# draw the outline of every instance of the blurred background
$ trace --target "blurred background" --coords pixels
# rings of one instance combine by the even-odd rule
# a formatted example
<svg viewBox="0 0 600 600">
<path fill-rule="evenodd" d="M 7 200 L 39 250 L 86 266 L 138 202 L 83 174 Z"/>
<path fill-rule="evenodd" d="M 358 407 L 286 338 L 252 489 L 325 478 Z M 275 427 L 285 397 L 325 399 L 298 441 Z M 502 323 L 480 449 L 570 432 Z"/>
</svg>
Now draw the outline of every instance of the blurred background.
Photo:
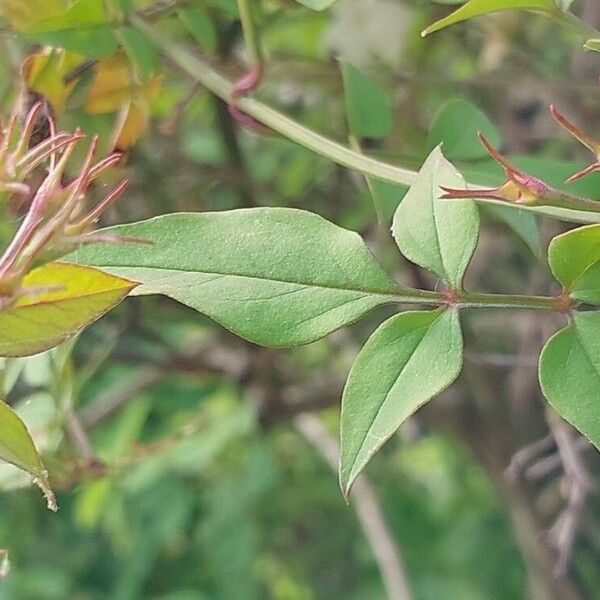
<svg viewBox="0 0 600 600">
<path fill-rule="evenodd" d="M 162 297 L 129 299 L 67 346 L 11 364 L 15 384 L 7 399 L 27 421 L 43 453 L 62 508 L 56 515 L 46 510 L 37 490 L 9 466 L 0 467 L 0 547 L 9 550 L 11 570 L 0 583 L 0 600 L 127 600 L 344 599 L 493 600 L 600 597 L 600 502 L 592 487 L 576 505 L 557 439 L 567 438 L 591 482 L 600 466 L 598 455 L 574 431 L 545 412 L 537 382 L 536 359 L 544 340 L 562 324 L 553 316 L 516 312 L 471 311 L 465 320 L 466 366 L 458 382 L 407 422 L 371 463 L 348 505 L 339 491 L 336 471 L 339 404 L 346 374 L 362 343 L 392 309 L 380 310 L 314 344 L 291 350 L 264 349 L 240 340 L 201 315 Z M 458 25 L 421 40 L 420 30 L 453 8 L 423 0 L 340 0 L 325 12 L 313 12 L 290 0 L 265 0 L 260 28 L 269 68 L 257 97 L 318 132 L 343 143 L 349 142 L 341 65 L 351 63 L 389 95 L 394 131 L 385 137 L 359 140 L 365 152 L 415 170 L 438 142 L 469 180 L 488 185 L 502 182 L 502 173 L 477 145 L 476 130 L 483 129 L 517 164 L 557 186 L 588 160 L 583 150 L 553 123 L 546 107 L 552 103 L 592 134 L 597 133 L 600 112 L 599 55 L 584 54 L 578 37 L 538 14 L 505 12 Z M 290 206 L 310 210 L 363 235 L 384 266 L 403 283 L 434 289 L 439 282 L 400 257 L 388 232 L 391 215 L 407 190 L 376 181 L 371 192 L 363 178 L 276 135 L 247 131 L 232 118 L 226 105 L 171 64 L 144 50 L 155 85 L 146 95 L 148 121 L 135 144 L 125 144 L 126 160 L 113 177 L 129 176 L 130 188 L 103 223 L 127 222 L 169 212 L 220 210 L 256 206 Z M 546 242 L 566 225 L 486 209 L 482 237 L 466 282 L 472 290 L 531 294 L 556 293 L 544 261 Z M 160 28 L 232 80 L 242 75 L 247 60 L 234 0 L 200 0 L 196 2 L 135 3 Z M 123 96 L 108 85 L 109 102 L 93 104 L 89 95 L 103 63 L 109 83 L 118 81 L 104 62 L 83 70 L 67 93 L 28 79 L 29 88 L 53 99 L 60 128 L 79 126 L 87 133 L 100 132 L 105 150 L 110 149 Z M 80 39 L 15 35 L 7 25 L 1 36 L 0 97 L 5 114 L 19 92 L 23 59 L 46 43 L 81 51 L 69 68 L 87 58 Z M 574 11 L 597 28 L 600 24 L 600 2 L 575 1 Z M 599 175 L 570 186 L 577 194 L 599 198 Z"/>
</svg>

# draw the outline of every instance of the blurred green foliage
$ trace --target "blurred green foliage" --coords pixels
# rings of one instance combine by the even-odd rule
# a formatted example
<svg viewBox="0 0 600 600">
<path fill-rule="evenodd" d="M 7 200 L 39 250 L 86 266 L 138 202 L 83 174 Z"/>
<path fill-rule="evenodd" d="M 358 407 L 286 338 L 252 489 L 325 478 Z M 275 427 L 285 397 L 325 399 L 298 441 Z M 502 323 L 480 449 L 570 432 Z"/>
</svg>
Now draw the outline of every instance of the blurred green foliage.
<svg viewBox="0 0 600 600">
<path fill-rule="evenodd" d="M 0 600 L 230 600 L 260 598 L 280 600 L 386 598 L 379 569 L 352 507 L 344 504 L 335 474 L 286 418 L 276 420 L 258 401 L 245 375 L 219 371 L 230 355 L 217 354 L 215 370 L 185 363 L 185 354 L 196 347 L 253 355 L 262 370 L 260 384 L 276 391 L 291 381 L 298 389 L 308 386 L 314 375 L 345 376 L 357 349 L 389 309 L 383 309 L 346 332 L 298 349 L 272 352 L 237 342 L 207 319 L 162 298 L 131 299 L 76 340 L 70 373 L 54 352 L 27 360 L 11 401 L 34 431 L 62 504 L 57 516 L 46 511 L 36 492 L 7 467 L 0 470 L 0 547 L 10 549 L 11 572 L 0 584 Z M 498 129 L 501 139 L 519 155 L 537 153 L 514 161 L 558 186 L 584 156 L 544 120 L 540 98 L 560 97 L 568 83 L 574 46 L 571 34 L 542 19 L 505 14 L 476 28 L 465 24 L 421 41 L 420 30 L 449 10 L 422 0 L 341 0 L 325 12 L 312 12 L 292 1 L 267 0 L 261 30 L 270 68 L 258 96 L 314 129 L 345 143 L 349 133 L 338 57 L 378 82 L 391 98 L 393 132 L 381 140 L 361 140 L 364 151 L 415 169 L 432 145 L 449 139 L 443 111 L 457 107 L 481 128 Z M 0 61 L 0 100 L 5 109 L 15 99 L 21 61 L 36 43 L 54 43 L 93 58 L 109 55 L 120 43 L 143 78 L 162 68 L 162 90 L 149 102 L 153 119 L 147 132 L 129 152 L 123 169 L 132 181 L 128 195 L 106 220 L 107 225 L 171 212 L 219 210 L 249 206 L 292 206 L 314 211 L 365 236 L 389 271 L 405 277 L 408 269 L 378 225 L 370 192 L 360 176 L 350 173 L 278 136 L 258 136 L 235 126 L 222 103 L 147 50 L 148 42 L 125 28 L 116 32 L 100 20 L 87 29 L 38 31 L 0 37 L 5 60 Z M 403 556 L 414 597 L 419 600 L 508 600 L 523 598 L 527 576 L 508 509 L 493 479 L 461 436 L 416 421 L 415 430 L 398 434 L 373 462 L 368 472 L 387 522 Z M 159 24 L 192 50 L 204 52 L 232 78 L 240 72 L 244 53 L 234 0 L 196 0 Z M 118 410 L 94 424 L 90 438 L 97 456 L 108 465 L 106 474 L 86 473 L 64 428 L 67 410 L 90 411 L 99 398 L 109 402 L 146 367 L 159 363 L 166 372 L 136 393 Z M 527 245 L 505 227 L 506 217 L 490 211 L 483 216 L 495 236 L 499 230 L 508 240 L 481 260 L 498 263 L 502 284 L 518 289 L 529 282 L 539 241 L 534 222 L 510 224 Z M 80 77 L 58 122 L 65 128 L 79 126 L 88 134 L 99 133 L 106 150 L 110 143 L 117 111 L 93 115 L 85 108 L 92 71 Z M 468 322 L 466 340 L 480 352 L 517 352 L 508 321 L 495 321 L 492 334 L 478 335 L 481 315 Z M 467 144 L 456 151 L 462 172 L 471 180 L 490 186 L 501 181 L 498 167 Z M 592 590 L 598 590 L 597 539 L 577 555 L 578 577 Z M 371 184 L 386 224 L 407 190 L 374 180 Z M 598 110 L 595 81 L 580 80 L 569 91 L 585 115 Z M 480 267 L 477 281 L 482 287 L 499 288 L 498 276 Z M 598 187 L 598 177 L 574 185 L 574 192 L 591 196 Z M 338 408 L 321 413 L 333 436 L 338 427 Z M 152 1 L 110 1 L 112 7 L 152 8 Z M 530 442 L 540 433 L 539 424 L 528 422 Z M 531 95 L 532 82 L 539 82 L 543 92 Z M 478 419 L 475 409 L 464 417 Z"/>
</svg>

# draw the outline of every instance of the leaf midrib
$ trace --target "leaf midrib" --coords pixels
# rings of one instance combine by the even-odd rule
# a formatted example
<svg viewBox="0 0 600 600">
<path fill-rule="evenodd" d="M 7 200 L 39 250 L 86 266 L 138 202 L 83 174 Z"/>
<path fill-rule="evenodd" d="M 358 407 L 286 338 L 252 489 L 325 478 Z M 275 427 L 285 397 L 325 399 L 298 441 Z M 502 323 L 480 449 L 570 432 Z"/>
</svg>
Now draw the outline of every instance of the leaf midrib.
<svg viewBox="0 0 600 600">
<path fill-rule="evenodd" d="M 367 294 L 381 296 L 385 298 L 396 298 L 402 295 L 396 286 L 396 291 L 384 292 L 366 288 L 344 287 L 337 287 L 333 285 L 317 284 L 311 282 L 299 281 L 293 281 L 277 278 L 270 278 L 233 272 L 225 273 L 217 271 L 197 270 L 193 270 L 176 267 L 167 267 L 139 266 L 123 265 L 101 264 L 89 265 L 102 269 L 110 269 L 153 270 L 202 275 L 212 275 L 224 277 L 237 277 L 269 282 L 296 285 L 302 285 L 310 287 Z M 141 285 L 152 286 L 151 282 L 143 282 L 142 280 Z"/>
</svg>

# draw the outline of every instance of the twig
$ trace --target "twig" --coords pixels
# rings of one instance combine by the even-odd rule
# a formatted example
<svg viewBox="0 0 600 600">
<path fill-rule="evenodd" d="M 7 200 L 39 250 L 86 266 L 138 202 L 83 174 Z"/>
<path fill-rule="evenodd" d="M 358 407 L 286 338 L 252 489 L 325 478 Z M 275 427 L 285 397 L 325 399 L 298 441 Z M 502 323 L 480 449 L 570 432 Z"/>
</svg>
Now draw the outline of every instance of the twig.
<svg viewBox="0 0 600 600">
<path fill-rule="evenodd" d="M 352 498 L 362 529 L 370 544 L 378 564 L 387 592 L 387 597 L 391 600 L 410 600 L 412 596 L 409 588 L 408 581 L 397 546 L 386 524 L 374 492 L 365 475 L 360 475 L 353 487 Z M 339 446 L 316 416 L 311 414 L 304 414 L 294 417 L 294 426 L 315 448 L 333 470 L 337 472 L 340 454 Z"/>
<path fill-rule="evenodd" d="M 557 551 L 557 559 L 555 567 L 555 576 L 560 579 L 567 575 L 578 531 L 585 509 L 587 497 L 592 488 L 592 484 L 585 465 L 574 443 L 573 437 L 574 433 L 571 426 L 555 415 L 551 413 L 549 419 L 551 429 L 557 445 L 564 469 L 565 477 L 565 482 L 568 486 L 567 497 L 567 505 L 550 530 L 549 537 Z"/>
<path fill-rule="evenodd" d="M 139 370 L 135 375 L 121 383 L 121 384 L 98 395 L 94 401 L 82 409 L 79 414 L 79 419 L 84 428 L 89 430 L 95 426 L 100 422 L 111 416 L 116 412 L 124 405 L 144 390 L 159 382 L 165 375 L 163 370 L 155 366 L 151 366 Z"/>
<path fill-rule="evenodd" d="M 562 461 L 559 453 L 555 452 L 549 456 L 542 458 L 525 469 L 524 472 L 525 478 L 532 481 L 540 480 L 554 472 L 562 466 Z M 581 452 L 589 450 L 593 448 L 593 445 L 584 436 L 580 436 L 573 442 L 577 451 Z"/>
<path fill-rule="evenodd" d="M 553 436 L 549 434 L 540 440 L 519 450 L 514 454 L 506 471 L 506 475 L 513 480 L 517 480 L 520 475 L 525 472 L 526 467 L 541 456 L 553 448 L 555 443 Z"/>
<path fill-rule="evenodd" d="M 528 355 L 506 354 L 487 352 L 479 352 L 467 349 L 465 352 L 465 359 L 470 362 L 476 364 L 483 364 L 495 367 L 504 368 L 510 368 L 518 366 L 531 368 L 537 366 L 538 362 L 538 355 Z"/>
</svg>

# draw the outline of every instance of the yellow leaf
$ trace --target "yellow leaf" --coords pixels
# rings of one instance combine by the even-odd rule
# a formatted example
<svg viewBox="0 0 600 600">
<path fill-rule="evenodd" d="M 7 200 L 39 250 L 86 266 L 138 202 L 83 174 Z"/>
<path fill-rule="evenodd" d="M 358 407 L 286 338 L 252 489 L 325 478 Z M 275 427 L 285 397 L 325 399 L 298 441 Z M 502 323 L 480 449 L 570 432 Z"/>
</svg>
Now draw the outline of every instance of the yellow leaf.
<svg viewBox="0 0 600 600">
<path fill-rule="evenodd" d="M 23 288 L 32 290 L 32 294 L 21 297 L 14 305 L 0 312 L 0 356 L 6 357 L 31 355 L 52 348 L 93 322 L 124 299 L 137 284 L 128 280 L 108 274 L 96 269 L 73 264 L 54 262 L 31 271 L 24 279 Z"/>
<path fill-rule="evenodd" d="M 67 98 L 72 91 L 76 83 L 75 81 L 65 84 L 64 78 L 67 73 L 82 62 L 83 57 L 77 53 L 61 50 L 48 48 L 27 57 L 24 62 L 22 68 L 23 78 L 28 88 L 40 94 L 51 103 L 55 111 L 59 112 L 63 110 Z"/>
<path fill-rule="evenodd" d="M 144 99 L 148 102 L 155 98 L 159 93 L 163 77 L 157 75 L 140 84 L 135 79 L 132 68 L 126 55 L 122 51 L 99 61 L 96 66 L 94 78 L 88 91 L 85 107 L 87 112 L 95 114 L 118 111 L 124 105 L 135 99 Z"/>
<path fill-rule="evenodd" d="M 131 80 L 131 73 L 126 54 L 119 52 L 97 62 L 93 80 L 88 90 L 85 108 L 88 113 L 97 114 L 116 111 L 120 109 L 121 105 L 131 99 L 134 87 Z"/>
</svg>

